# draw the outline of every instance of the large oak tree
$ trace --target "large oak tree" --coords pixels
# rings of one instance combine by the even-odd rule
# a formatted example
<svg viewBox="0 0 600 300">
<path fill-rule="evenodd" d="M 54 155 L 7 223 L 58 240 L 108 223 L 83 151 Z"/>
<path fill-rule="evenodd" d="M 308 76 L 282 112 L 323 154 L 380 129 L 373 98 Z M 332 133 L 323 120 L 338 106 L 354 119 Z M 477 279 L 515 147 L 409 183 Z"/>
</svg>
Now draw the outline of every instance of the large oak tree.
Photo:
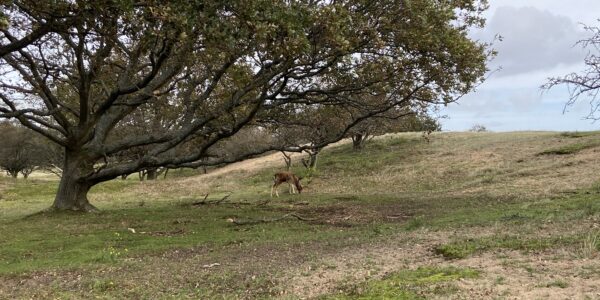
<svg viewBox="0 0 600 300">
<path fill-rule="evenodd" d="M 0 116 L 15 119 L 64 148 L 63 174 L 52 208 L 88 211 L 96 209 L 88 202 L 87 193 L 94 185 L 121 175 L 158 167 L 193 167 L 231 162 L 272 150 L 284 150 L 282 145 L 258 142 L 252 147 L 232 155 L 219 155 L 220 144 L 249 126 L 260 127 L 262 121 L 283 124 L 297 112 L 316 107 L 329 106 L 347 111 L 352 117 L 320 143 L 325 145 L 343 137 L 351 126 L 364 119 L 407 103 L 447 103 L 470 91 L 483 78 L 489 53 L 487 45 L 468 39 L 468 28 L 484 25 L 480 14 L 487 4 L 476 0 L 307 0 L 276 1 L 268 0 L 189 1 L 121 0 L 53 0 L 51 5 L 38 5 L 33 1 L 14 0 L 2 3 L 0 34 Z M 145 111 L 160 111 L 161 127 L 138 134 L 127 134 L 129 123 Z M 143 155 L 130 159 L 110 159 L 143 147 Z M 375 103 L 364 99 L 382 99 Z"/>
</svg>

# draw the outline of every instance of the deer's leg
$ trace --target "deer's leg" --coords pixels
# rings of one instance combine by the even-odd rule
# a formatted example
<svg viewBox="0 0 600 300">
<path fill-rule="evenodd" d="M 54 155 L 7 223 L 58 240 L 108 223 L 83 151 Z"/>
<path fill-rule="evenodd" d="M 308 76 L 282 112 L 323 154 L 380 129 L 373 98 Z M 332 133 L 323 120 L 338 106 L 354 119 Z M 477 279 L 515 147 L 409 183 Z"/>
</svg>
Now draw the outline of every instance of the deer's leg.
<svg viewBox="0 0 600 300">
<path fill-rule="evenodd" d="M 274 183 L 271 190 L 271 198 L 273 195 L 273 190 L 274 190 L 277 197 L 279 197 L 278 190 L 279 183 L 278 185 L 278 183 Z"/>
</svg>

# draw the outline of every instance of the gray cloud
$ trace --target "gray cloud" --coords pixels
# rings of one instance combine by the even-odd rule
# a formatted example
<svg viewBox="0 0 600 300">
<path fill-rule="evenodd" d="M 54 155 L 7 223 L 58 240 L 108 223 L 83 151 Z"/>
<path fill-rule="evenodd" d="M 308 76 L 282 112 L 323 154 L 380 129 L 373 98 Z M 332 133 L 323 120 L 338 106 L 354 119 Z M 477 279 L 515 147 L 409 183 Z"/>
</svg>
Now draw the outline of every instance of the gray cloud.
<svg viewBox="0 0 600 300">
<path fill-rule="evenodd" d="M 575 46 L 576 42 L 587 36 L 581 25 L 577 24 L 567 17 L 558 15 L 532 7 L 514 7 L 505 6 L 497 8 L 484 30 L 474 33 L 475 38 L 486 41 L 492 40 L 495 35 L 500 34 L 504 41 L 495 43 L 494 48 L 498 51 L 498 55 L 491 65 L 492 69 L 501 65 L 502 69 L 496 76 L 506 76 L 542 70 L 549 70 L 559 65 L 580 63 L 583 59 L 585 53 L 579 46 Z"/>
<path fill-rule="evenodd" d="M 472 37 L 484 41 L 492 41 L 496 33 L 504 37 L 504 42 L 496 42 L 494 46 L 499 52 L 498 57 L 491 63 L 490 68 L 503 67 L 502 71 L 493 74 L 477 91 L 462 98 L 460 102 L 441 109 L 440 114 L 449 116 L 442 120 L 444 130 L 467 130 L 474 124 L 482 124 L 494 131 L 523 130 L 587 130 L 598 129 L 598 124 L 583 119 L 589 111 L 589 103 L 581 101 L 570 107 L 563 113 L 568 96 L 568 90 L 563 86 L 544 93 L 539 88 L 548 78 L 582 70 L 582 64 L 586 51 L 575 45 L 576 41 L 589 36 L 578 22 L 584 22 L 590 25 L 600 25 L 596 21 L 600 7 L 600 0 L 579 0 L 575 1 L 553 0 L 490 0 L 491 9 L 485 13 L 489 21 L 484 29 L 472 33 Z M 526 5 L 531 7 L 520 7 Z"/>
</svg>

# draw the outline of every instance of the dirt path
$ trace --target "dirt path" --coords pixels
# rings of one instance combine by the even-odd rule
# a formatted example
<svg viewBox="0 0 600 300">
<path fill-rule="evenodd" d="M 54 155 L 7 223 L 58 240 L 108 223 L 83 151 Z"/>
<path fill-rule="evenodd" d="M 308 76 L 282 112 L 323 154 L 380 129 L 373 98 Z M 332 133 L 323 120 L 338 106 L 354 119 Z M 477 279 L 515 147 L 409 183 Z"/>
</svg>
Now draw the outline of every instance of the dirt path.
<svg viewBox="0 0 600 300">
<path fill-rule="evenodd" d="M 184 182 L 189 181 L 195 182 L 199 180 L 203 180 L 234 172 L 255 172 L 267 168 L 279 167 L 284 168 L 284 162 L 281 152 L 275 152 L 273 153 L 250 159 L 226 165 L 222 167 L 209 171 L 208 173 L 189 177 L 180 181 Z M 298 160 L 306 156 L 304 153 L 292 153 L 288 152 L 297 165 Z M 346 139 L 329 145 L 325 148 L 331 148 L 350 143 L 351 140 Z"/>
<path fill-rule="evenodd" d="M 192 179 L 196 177 L 208 178 L 217 176 L 222 175 L 227 173 L 243 171 L 246 172 L 255 172 L 261 170 L 265 168 L 277 166 L 283 166 L 283 157 L 280 152 L 276 152 L 271 154 L 234 163 L 229 164 L 225 166 L 209 171 L 207 174 L 203 174 L 188 178 Z M 291 153 L 290 155 L 295 161 L 305 156 L 304 154 L 300 153 Z"/>
</svg>

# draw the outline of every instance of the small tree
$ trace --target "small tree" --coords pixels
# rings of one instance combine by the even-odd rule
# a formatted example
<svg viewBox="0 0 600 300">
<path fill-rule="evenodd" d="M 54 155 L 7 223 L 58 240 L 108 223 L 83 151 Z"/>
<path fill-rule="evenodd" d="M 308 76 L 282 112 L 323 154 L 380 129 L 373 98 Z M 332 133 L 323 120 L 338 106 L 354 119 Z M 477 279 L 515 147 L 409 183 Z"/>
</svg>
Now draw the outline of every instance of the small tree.
<svg viewBox="0 0 600 300">
<path fill-rule="evenodd" d="M 426 113 L 422 112 L 415 112 L 408 108 L 396 108 L 383 114 L 374 116 L 362 121 L 349 130 L 348 134 L 352 140 L 354 150 L 361 150 L 366 142 L 376 136 L 388 133 L 419 131 L 431 132 L 440 130 L 441 126 L 437 120 Z"/>
<path fill-rule="evenodd" d="M 38 167 L 44 165 L 44 157 L 45 145 L 43 140 L 29 129 L 6 122 L 0 123 L 0 136 L 2 136 L 2 144 L 0 147 L 0 168 L 6 171 L 9 176 L 16 178 L 20 172 L 25 179 Z"/>
<path fill-rule="evenodd" d="M 338 135 L 346 129 L 346 125 L 351 117 L 348 109 L 341 109 L 334 107 L 323 105 L 316 105 L 308 108 L 299 109 L 293 106 L 287 107 L 287 111 L 279 111 L 278 114 L 286 114 L 289 116 L 285 123 L 275 121 L 271 123 L 269 128 L 273 133 L 274 144 L 279 145 L 279 147 L 293 151 L 299 149 L 294 152 L 305 152 L 309 157 L 301 160 L 304 167 L 312 171 L 316 170 L 318 161 L 318 156 L 328 141 L 336 139 Z"/>
<path fill-rule="evenodd" d="M 487 132 L 488 130 L 485 125 L 479 124 L 475 124 L 468 130 L 471 132 Z"/>
</svg>

